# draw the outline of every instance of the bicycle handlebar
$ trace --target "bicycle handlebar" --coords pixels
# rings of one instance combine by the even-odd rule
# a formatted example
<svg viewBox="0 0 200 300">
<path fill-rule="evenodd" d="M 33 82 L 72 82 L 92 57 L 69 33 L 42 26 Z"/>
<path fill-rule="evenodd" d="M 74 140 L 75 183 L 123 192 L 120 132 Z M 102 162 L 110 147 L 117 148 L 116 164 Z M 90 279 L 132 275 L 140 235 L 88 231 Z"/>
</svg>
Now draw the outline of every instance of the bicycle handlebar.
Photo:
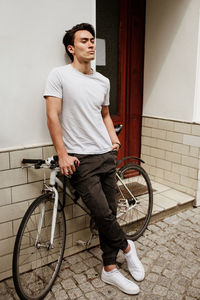
<svg viewBox="0 0 200 300">
<path fill-rule="evenodd" d="M 41 159 L 22 159 L 21 163 L 24 164 L 33 164 L 35 168 L 35 169 L 39 169 L 43 164 L 50 168 L 51 169 L 53 169 L 59 167 L 58 158 L 58 157 L 59 156 L 55 155 L 51 157 L 50 157 L 45 160 Z M 76 160 L 74 163 L 76 170 L 78 167 L 78 163 Z"/>
<path fill-rule="evenodd" d="M 50 168 L 54 168 L 58 167 L 58 158 L 57 156 L 53 156 L 46 159 L 47 160 L 39 159 L 22 159 L 21 163 L 24 164 L 30 164 L 34 165 L 35 169 L 39 169 L 43 164 L 49 167 Z"/>
<path fill-rule="evenodd" d="M 45 160 L 39 159 L 22 159 L 22 163 L 24 164 L 28 163 L 33 164 L 44 164 L 45 162 Z"/>
</svg>

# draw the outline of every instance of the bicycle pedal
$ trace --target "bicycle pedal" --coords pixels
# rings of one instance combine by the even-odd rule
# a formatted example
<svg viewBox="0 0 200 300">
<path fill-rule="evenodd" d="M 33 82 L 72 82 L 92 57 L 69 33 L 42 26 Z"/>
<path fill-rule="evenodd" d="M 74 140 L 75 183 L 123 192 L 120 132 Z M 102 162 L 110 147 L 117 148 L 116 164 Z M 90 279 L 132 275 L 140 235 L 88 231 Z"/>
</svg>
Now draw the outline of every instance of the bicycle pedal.
<svg viewBox="0 0 200 300">
<path fill-rule="evenodd" d="M 77 243 L 76 244 L 80 246 L 86 247 L 87 245 L 87 241 L 79 240 L 75 242 Z"/>
</svg>

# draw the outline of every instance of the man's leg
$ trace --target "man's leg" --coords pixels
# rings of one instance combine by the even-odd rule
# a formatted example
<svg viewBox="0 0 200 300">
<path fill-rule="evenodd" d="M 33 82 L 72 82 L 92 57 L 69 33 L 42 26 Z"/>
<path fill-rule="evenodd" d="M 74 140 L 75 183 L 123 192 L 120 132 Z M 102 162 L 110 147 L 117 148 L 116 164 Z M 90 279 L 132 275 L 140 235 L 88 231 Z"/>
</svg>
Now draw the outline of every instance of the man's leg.
<svg viewBox="0 0 200 300">
<path fill-rule="evenodd" d="M 116 219 L 116 202 L 108 203 L 102 185 L 100 178 L 107 173 L 106 170 L 106 162 L 104 156 L 92 157 L 85 157 L 76 155 L 81 162 L 78 170 L 72 177 L 71 183 L 76 189 L 91 212 L 97 225 L 100 235 L 100 242 L 103 253 L 103 262 L 106 267 L 110 267 L 113 266 L 113 269 L 102 270 L 102 280 L 105 282 L 116 286 L 123 291 L 129 294 L 137 294 L 139 290 L 138 286 L 123 276 L 116 267 L 116 257 L 119 249 L 125 250 L 126 252 L 128 243 L 124 234 Z"/>
<path fill-rule="evenodd" d="M 117 193 L 116 176 L 116 156 L 112 153 L 110 153 L 111 157 L 111 159 L 107 160 L 106 171 L 101 177 L 101 182 L 102 188 L 107 200 L 108 204 L 109 207 L 112 212 L 113 216 L 117 217 L 116 216 L 117 212 L 117 204 L 116 197 Z M 102 246 L 100 247 L 104 249 L 105 249 L 102 256 L 104 262 L 105 270 L 109 271 L 116 267 L 115 265 L 109 265 L 109 259 L 110 255 L 115 253 L 115 261 L 117 256 L 119 249 L 114 248 L 110 245 L 109 241 L 107 241 L 104 235 L 100 230 L 99 234 L 100 242 Z M 123 249 L 127 249 L 128 244 L 125 240 Z M 123 232 L 124 240 L 126 239 L 126 238 L 124 233 Z"/>
<path fill-rule="evenodd" d="M 118 190 L 117 186 L 116 177 L 116 171 L 113 167 L 112 160 L 110 162 L 108 159 L 107 164 L 107 171 L 101 179 L 102 187 L 110 208 L 112 211 L 113 215 L 117 216 L 116 215 L 117 209 L 117 203 L 116 194 Z M 137 256 L 135 247 L 133 242 L 132 241 L 128 241 L 127 245 L 128 245 L 126 249 L 124 251 L 128 266 L 130 272 L 134 278 L 135 279 L 139 281 L 143 279 L 144 279 L 144 269 L 140 261 Z M 115 266 L 111 266 L 109 265 L 105 267 L 104 267 L 106 271 L 108 271 L 112 270 Z M 104 255 L 105 259 L 108 254 L 109 256 L 109 252 L 106 252 L 102 255 Z M 114 156 L 114 162 L 116 157 L 114 153 L 111 152 L 112 156 Z"/>
<path fill-rule="evenodd" d="M 92 216 L 94 219 L 96 224 L 99 231 L 101 248 L 103 252 L 103 261 L 104 265 L 115 264 L 116 262 L 116 256 L 119 249 L 125 250 L 128 244 L 125 235 L 108 205 L 107 200 L 102 189 L 100 180 L 98 176 L 93 176 L 91 180 L 85 180 L 81 181 L 78 185 L 72 183 L 75 188 L 81 196 L 84 202 L 90 211 Z"/>
<path fill-rule="evenodd" d="M 101 178 L 102 176 L 106 175 L 107 170 L 107 166 L 106 159 L 113 163 L 112 170 L 115 171 L 115 167 L 114 162 L 112 155 L 104 155 L 76 155 L 80 161 L 80 165 L 76 173 L 72 177 L 71 182 L 72 184 L 81 196 L 87 207 L 89 208 L 98 228 L 100 236 L 100 242 L 101 248 L 103 252 L 103 259 L 104 265 L 116 263 L 116 257 L 119 249 L 126 249 L 128 244 L 124 233 L 116 220 L 116 206 L 115 197 L 111 198 L 113 199 L 109 205 L 102 187 Z"/>
</svg>

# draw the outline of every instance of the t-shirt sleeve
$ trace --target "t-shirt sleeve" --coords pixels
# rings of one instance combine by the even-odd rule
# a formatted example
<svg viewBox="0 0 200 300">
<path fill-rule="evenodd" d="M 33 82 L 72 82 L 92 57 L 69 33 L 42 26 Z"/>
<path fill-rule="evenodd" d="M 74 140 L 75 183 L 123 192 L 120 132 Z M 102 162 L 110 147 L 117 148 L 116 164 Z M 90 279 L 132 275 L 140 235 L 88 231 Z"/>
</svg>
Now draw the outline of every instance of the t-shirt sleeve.
<svg viewBox="0 0 200 300">
<path fill-rule="evenodd" d="M 105 93 L 103 105 L 106 106 L 110 105 L 110 81 L 108 78 L 107 88 L 106 95 Z"/>
<path fill-rule="evenodd" d="M 45 88 L 43 96 L 45 97 L 49 96 L 58 97 L 56 98 L 61 98 L 63 97 L 62 88 L 62 84 L 59 72 L 57 69 L 53 69 L 50 73 L 47 79 Z"/>
</svg>

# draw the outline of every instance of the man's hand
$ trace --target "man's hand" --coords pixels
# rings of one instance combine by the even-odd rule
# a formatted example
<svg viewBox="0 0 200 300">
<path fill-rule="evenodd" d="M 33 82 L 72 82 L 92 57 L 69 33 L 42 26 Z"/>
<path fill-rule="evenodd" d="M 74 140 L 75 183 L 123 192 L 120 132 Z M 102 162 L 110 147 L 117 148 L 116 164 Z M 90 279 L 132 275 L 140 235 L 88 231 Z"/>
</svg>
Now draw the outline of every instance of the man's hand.
<svg viewBox="0 0 200 300">
<path fill-rule="evenodd" d="M 118 152 L 120 148 L 120 143 L 113 143 L 112 146 L 111 152 L 112 151 L 116 150 Z"/>
<path fill-rule="evenodd" d="M 72 156 L 65 154 L 67 155 L 61 156 L 59 156 L 59 164 L 60 170 L 62 174 L 67 176 L 68 175 L 72 175 L 76 170 L 75 163 L 75 161 L 78 167 L 80 163 L 80 162 L 77 157 Z"/>
</svg>

